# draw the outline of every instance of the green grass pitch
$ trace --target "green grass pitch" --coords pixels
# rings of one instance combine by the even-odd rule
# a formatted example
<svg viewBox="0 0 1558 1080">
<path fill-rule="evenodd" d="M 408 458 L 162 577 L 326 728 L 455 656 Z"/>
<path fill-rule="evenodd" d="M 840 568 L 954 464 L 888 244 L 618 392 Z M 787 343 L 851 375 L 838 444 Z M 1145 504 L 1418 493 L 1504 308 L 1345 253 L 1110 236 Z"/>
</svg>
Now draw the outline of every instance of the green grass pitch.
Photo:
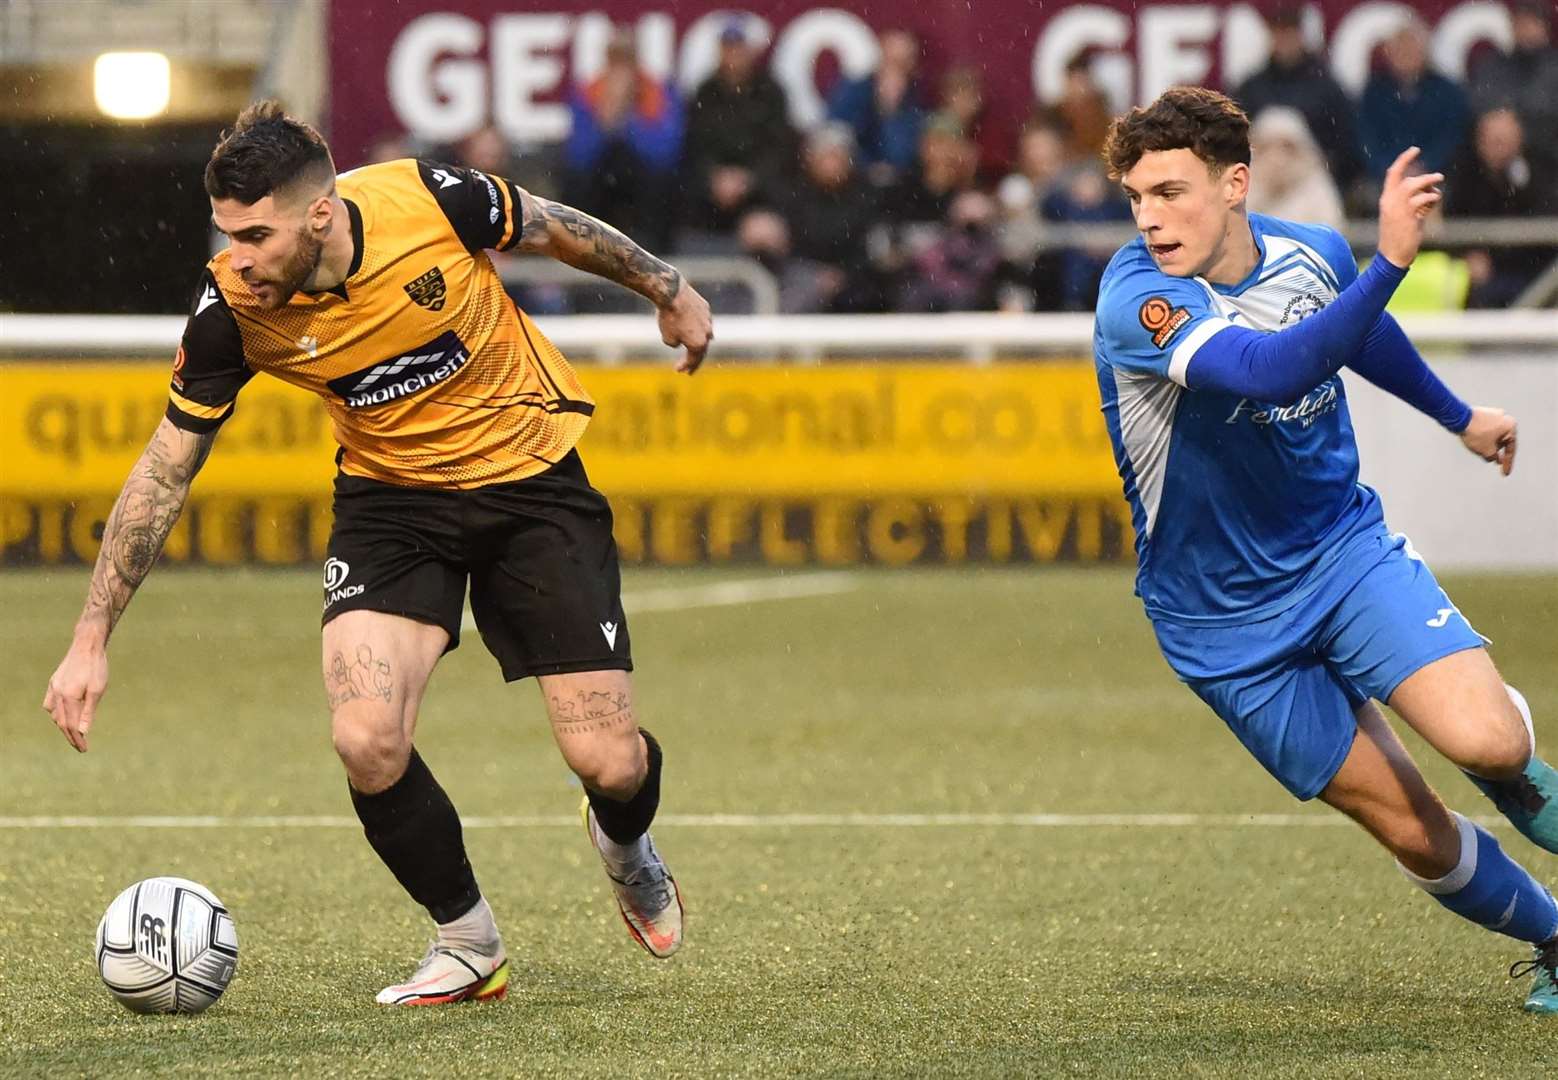
<svg viewBox="0 0 1558 1080">
<path fill-rule="evenodd" d="M 665 798 L 656 837 L 687 893 L 688 946 L 670 963 L 651 961 L 628 940 L 582 830 L 569 822 L 580 792 L 555 753 L 533 684 L 505 687 L 474 633 L 437 671 L 417 742 L 465 816 L 537 816 L 539 823 L 468 829 L 470 855 L 504 929 L 516 976 L 505 1003 L 386 1011 L 372 997 L 422 955 L 428 927 L 354 829 L 344 824 L 38 828 L 19 820 L 47 816 L 350 817 L 319 683 L 316 574 L 164 570 L 149 579 L 113 642 L 112 679 L 88 756 L 71 753 L 37 706 L 85 591 L 86 571 L 0 573 L 0 934 L 0 1075 L 7 1076 L 1380 1076 L 1509 1076 L 1543 1068 L 1558 1045 L 1558 1022 L 1523 1015 L 1524 986 L 1504 974 L 1524 948 L 1459 922 L 1408 886 L 1367 838 L 1323 808 L 1295 805 L 1165 668 L 1122 569 L 862 572 L 833 595 L 631 615 L 642 717 L 666 746 Z M 91 936 L 104 907 L 125 884 L 156 873 L 188 876 L 211 886 L 234 911 L 243 954 L 229 994 L 202 1017 L 135 1017 L 108 998 L 92 967 Z M 1548 746 L 1558 735 L 1558 577 L 1450 576 L 1450 593 L 1487 635 L 1507 678 L 1527 691 Z M 1055 825 L 720 823 L 697 815 L 1065 814 Z M 1410 738 L 1414 753 L 1456 808 L 1491 812 L 1456 773 Z M 696 587 L 749 572 L 635 571 L 628 590 Z M 1206 814 L 1197 824 L 1074 823 L 1087 814 Z M 1501 828 L 1504 844 L 1545 880 L 1558 880 L 1558 862 Z M 1267 825 L 1236 824 L 1244 814 L 1294 815 Z"/>
</svg>

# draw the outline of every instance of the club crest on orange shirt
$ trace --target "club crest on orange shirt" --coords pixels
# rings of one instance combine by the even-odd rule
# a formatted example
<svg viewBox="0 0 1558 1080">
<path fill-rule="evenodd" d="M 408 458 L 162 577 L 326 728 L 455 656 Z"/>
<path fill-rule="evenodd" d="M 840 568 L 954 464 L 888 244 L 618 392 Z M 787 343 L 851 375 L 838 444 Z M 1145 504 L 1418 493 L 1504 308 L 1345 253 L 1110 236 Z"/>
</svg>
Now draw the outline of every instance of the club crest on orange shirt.
<svg viewBox="0 0 1558 1080">
<path fill-rule="evenodd" d="M 404 286 L 405 291 L 415 303 L 432 311 L 441 311 L 444 306 L 447 292 L 445 281 L 439 267 L 435 267 Z"/>
</svg>

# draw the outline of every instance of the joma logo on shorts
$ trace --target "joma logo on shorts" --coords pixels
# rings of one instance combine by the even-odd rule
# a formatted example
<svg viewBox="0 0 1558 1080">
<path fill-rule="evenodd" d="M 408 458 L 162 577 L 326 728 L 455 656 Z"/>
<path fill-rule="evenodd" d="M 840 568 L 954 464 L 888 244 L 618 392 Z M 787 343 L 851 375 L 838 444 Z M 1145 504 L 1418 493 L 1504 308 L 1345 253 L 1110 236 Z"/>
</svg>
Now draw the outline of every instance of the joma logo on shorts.
<svg viewBox="0 0 1558 1080">
<path fill-rule="evenodd" d="M 351 408 L 374 407 L 414 395 L 451 377 L 469 362 L 468 350 L 452 330 L 421 347 L 350 374 L 330 380 L 328 386 Z"/>
</svg>

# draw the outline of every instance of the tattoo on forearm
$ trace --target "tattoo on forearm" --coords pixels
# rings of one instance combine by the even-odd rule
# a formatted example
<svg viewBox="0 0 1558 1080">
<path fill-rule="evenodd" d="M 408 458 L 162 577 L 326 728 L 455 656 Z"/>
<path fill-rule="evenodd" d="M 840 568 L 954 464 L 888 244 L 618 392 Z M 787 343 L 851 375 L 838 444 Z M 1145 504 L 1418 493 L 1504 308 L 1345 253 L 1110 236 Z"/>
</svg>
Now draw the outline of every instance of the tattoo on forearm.
<svg viewBox="0 0 1558 1080">
<path fill-rule="evenodd" d="M 661 307 L 669 305 L 681 289 L 682 277 L 676 269 L 646 251 L 615 228 L 574 208 L 528 195 L 523 200 L 523 220 L 520 245 L 524 249 L 546 251 L 564 262 L 631 288 Z"/>
<path fill-rule="evenodd" d="M 626 692 L 579 691 L 575 697 L 567 699 L 553 694 L 549 700 L 551 720 L 555 728 L 566 734 L 579 734 L 616 729 L 635 725 L 630 698 Z"/>
<path fill-rule="evenodd" d="M 165 422 L 157 430 L 129 476 L 105 524 L 101 549 L 94 570 L 82 621 L 103 623 L 105 631 L 111 632 L 135 592 L 154 565 L 185 504 L 193 478 L 205 461 L 216 434 L 190 435 Z"/>
<path fill-rule="evenodd" d="M 346 702 L 354 700 L 381 700 L 387 703 L 393 699 L 393 675 L 389 662 L 375 656 L 370 646 L 363 642 L 356 647 L 353 659 L 349 663 L 343 651 L 336 651 L 324 676 L 329 707 L 333 710 Z"/>
</svg>

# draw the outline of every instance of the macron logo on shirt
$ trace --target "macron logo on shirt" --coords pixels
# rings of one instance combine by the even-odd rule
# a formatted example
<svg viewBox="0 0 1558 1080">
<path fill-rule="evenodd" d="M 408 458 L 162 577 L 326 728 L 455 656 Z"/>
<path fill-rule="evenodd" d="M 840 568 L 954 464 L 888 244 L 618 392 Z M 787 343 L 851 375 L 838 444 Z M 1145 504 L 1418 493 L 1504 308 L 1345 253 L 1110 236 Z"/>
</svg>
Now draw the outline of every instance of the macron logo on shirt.
<svg viewBox="0 0 1558 1080">
<path fill-rule="evenodd" d="M 208 285 L 198 302 L 194 314 L 198 317 L 201 313 L 220 299 L 217 289 L 214 285 Z"/>
</svg>

